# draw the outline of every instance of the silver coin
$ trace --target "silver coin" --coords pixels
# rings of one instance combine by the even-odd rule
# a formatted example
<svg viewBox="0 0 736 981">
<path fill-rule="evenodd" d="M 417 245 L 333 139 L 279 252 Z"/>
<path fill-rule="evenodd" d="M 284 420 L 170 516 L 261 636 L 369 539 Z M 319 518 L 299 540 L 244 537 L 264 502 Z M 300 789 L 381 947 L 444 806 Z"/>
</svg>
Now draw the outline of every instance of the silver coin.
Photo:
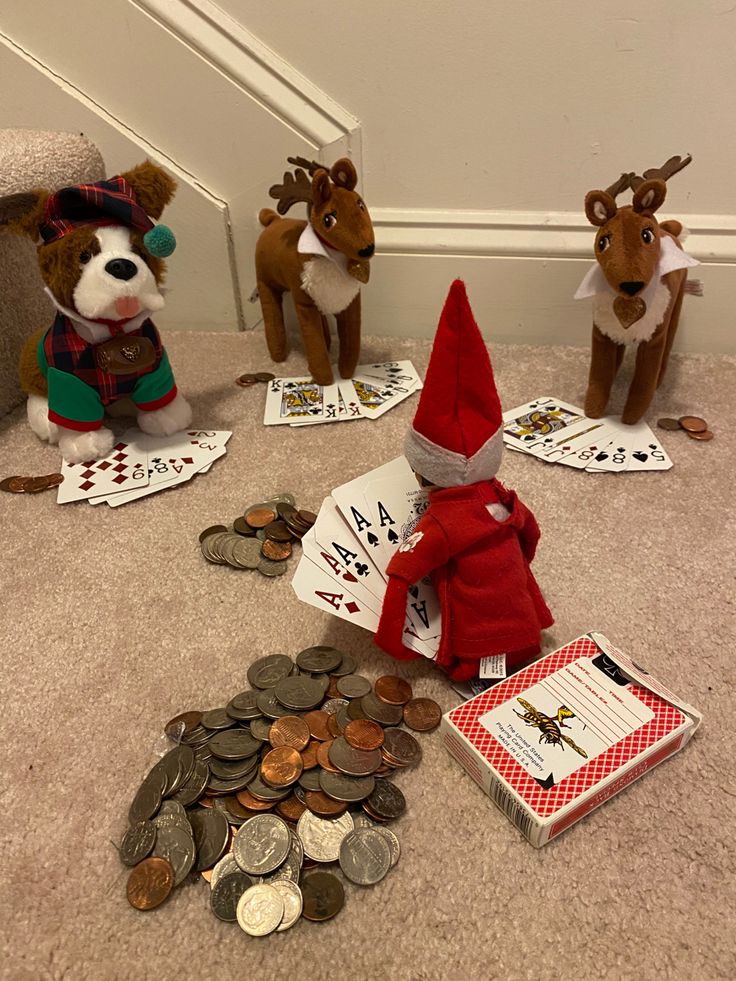
<svg viewBox="0 0 736 981">
<path fill-rule="evenodd" d="M 189 818 L 197 851 L 195 870 L 200 871 L 210 868 L 223 856 L 229 841 L 229 824 L 225 815 L 222 811 L 212 808 L 199 808 L 190 813 Z"/>
<path fill-rule="evenodd" d="M 357 666 L 357 662 L 354 656 L 348 653 L 342 652 L 342 661 L 338 668 L 333 669 L 330 673 L 334 676 L 340 677 L 354 673 Z"/>
<path fill-rule="evenodd" d="M 326 646 L 316 646 L 302 650 L 295 658 L 297 666 L 302 670 L 314 674 L 331 673 L 342 664 L 343 654 L 337 649 Z"/>
<path fill-rule="evenodd" d="M 361 698 L 357 704 L 363 712 L 364 716 L 384 726 L 395 726 L 400 724 L 403 718 L 403 706 L 400 705 L 396 706 L 381 701 L 372 691 Z"/>
<path fill-rule="evenodd" d="M 293 710 L 282 705 L 276 698 L 274 693 L 275 689 L 268 689 L 261 692 L 257 701 L 258 706 L 263 715 L 272 720 L 293 714 Z"/>
<path fill-rule="evenodd" d="M 191 834 L 179 826 L 168 826 L 157 829 L 156 841 L 152 856 L 166 859 L 171 865 L 174 871 L 174 886 L 180 885 L 192 869 L 196 858 L 195 844 Z"/>
<path fill-rule="evenodd" d="M 284 706 L 293 710 L 304 711 L 313 709 L 323 701 L 324 689 L 322 683 L 316 679 L 305 675 L 306 676 L 287 677 L 280 681 L 274 688 L 274 694 L 277 700 Z"/>
<path fill-rule="evenodd" d="M 342 708 L 346 708 L 349 704 L 348 699 L 338 698 L 332 698 L 324 702 L 320 709 L 330 714 L 335 714 Z"/>
<path fill-rule="evenodd" d="M 366 678 L 359 675 L 352 674 L 338 678 L 336 685 L 338 692 L 345 697 L 349 699 L 360 698 L 371 692 L 372 688 L 371 682 Z"/>
<path fill-rule="evenodd" d="M 369 828 L 361 828 L 346 835 L 341 844 L 339 854 L 340 867 L 347 878 L 359 885 L 373 885 L 385 877 L 391 865 L 391 855 L 389 845 L 385 838 L 376 831 Z"/>
<path fill-rule="evenodd" d="M 292 839 L 290 855 L 294 855 L 300 870 L 303 864 L 304 855 L 303 846 L 301 841 L 296 833 L 293 829 L 290 829 L 291 839 Z"/>
<path fill-rule="evenodd" d="M 257 798 L 261 800 L 277 802 L 283 800 L 290 795 L 292 791 L 292 787 L 280 788 L 269 787 L 259 776 L 257 776 L 247 784 L 248 790 Z"/>
<path fill-rule="evenodd" d="M 159 813 L 152 819 L 157 829 L 173 827 L 178 827 L 183 829 L 191 836 L 192 832 L 187 816 L 174 813 Z"/>
<path fill-rule="evenodd" d="M 211 873 L 210 884 L 212 890 L 220 878 L 231 873 L 242 871 L 235 860 L 232 852 L 227 852 L 213 868 Z"/>
<path fill-rule="evenodd" d="M 294 662 L 289 656 L 281 654 L 273 654 L 256 660 L 247 670 L 248 683 L 254 688 L 270 688 L 283 678 L 287 676 L 294 666 Z M 267 668 L 273 669 L 273 674 L 266 673 Z M 259 678 L 260 683 L 256 683 L 256 677 Z"/>
<path fill-rule="evenodd" d="M 351 776 L 365 776 L 374 772 L 381 766 L 383 759 L 381 749 L 369 750 L 360 750 L 353 747 L 347 742 L 343 736 L 338 736 L 331 744 L 328 751 L 329 761 L 341 772 Z"/>
<path fill-rule="evenodd" d="M 212 564 L 226 565 L 226 561 L 222 555 L 218 552 L 218 545 L 220 540 L 227 537 L 228 532 L 218 532 L 206 537 L 201 544 L 201 551 L 204 558 Z"/>
<path fill-rule="evenodd" d="M 121 843 L 120 850 L 120 858 L 126 866 L 133 866 L 137 864 L 149 855 L 154 846 L 156 835 L 156 826 L 152 821 L 145 820 L 136 823 L 127 829 Z"/>
<path fill-rule="evenodd" d="M 261 560 L 261 544 L 254 538 L 245 538 L 237 535 L 237 541 L 232 543 L 230 547 L 230 553 L 232 557 L 231 564 L 238 568 L 245 569 L 257 569 Z"/>
<path fill-rule="evenodd" d="M 306 790 L 316 791 L 322 789 L 320 783 L 320 776 L 321 768 L 317 767 L 303 772 L 298 780 L 299 786 Z"/>
<path fill-rule="evenodd" d="M 400 843 L 398 838 L 392 830 L 381 825 L 376 825 L 375 830 L 379 832 L 386 840 L 389 845 L 391 858 L 391 869 L 398 863 L 400 857 L 401 851 Z"/>
<path fill-rule="evenodd" d="M 210 902 L 213 913 L 220 919 L 227 922 L 234 922 L 237 918 L 237 910 L 239 901 L 244 892 L 254 885 L 252 879 L 242 871 L 238 871 L 222 876 L 211 891 Z"/>
<path fill-rule="evenodd" d="M 277 504 L 281 503 L 290 505 L 294 507 L 296 503 L 296 499 L 292 492 L 281 491 L 272 495 L 271 495 L 265 503 L 267 505 Z"/>
<path fill-rule="evenodd" d="M 264 936 L 275 931 L 284 917 L 284 902 L 280 893 L 273 886 L 266 884 L 258 884 L 249 888 L 241 896 L 236 910 L 237 921 L 242 930 L 252 936 Z"/>
<path fill-rule="evenodd" d="M 243 759 L 229 760 L 224 760 L 213 757 L 210 762 L 209 767 L 211 775 L 220 780 L 236 780 L 251 772 L 254 767 L 258 765 L 258 761 L 251 757 L 247 757 Z"/>
<path fill-rule="evenodd" d="M 284 561 L 277 561 L 271 560 L 262 556 L 257 567 L 259 572 L 263 575 L 270 577 L 278 577 L 284 574 L 287 569 L 287 563 Z"/>
<path fill-rule="evenodd" d="M 236 724 L 235 720 L 230 717 L 225 708 L 216 708 L 203 713 L 202 718 L 202 725 L 206 730 L 217 731 L 233 728 Z"/>
<path fill-rule="evenodd" d="M 371 775 L 356 777 L 346 775 L 342 773 L 334 773 L 321 769 L 319 775 L 320 787 L 327 795 L 335 800 L 350 803 L 361 801 L 367 798 L 375 790 L 375 779 Z"/>
<path fill-rule="evenodd" d="M 162 796 L 166 785 L 166 776 L 161 770 L 151 771 L 138 790 L 130 806 L 128 815 L 129 823 L 134 824 L 152 817 L 157 812 L 162 800 Z"/>
<path fill-rule="evenodd" d="M 422 760 L 422 750 L 420 745 L 413 735 L 405 730 L 396 728 L 385 728 L 384 733 L 384 740 L 383 749 L 403 766 L 411 766 L 416 765 Z"/>
<path fill-rule="evenodd" d="M 258 691 L 250 689 L 242 692 L 232 698 L 226 707 L 227 714 L 239 721 L 245 721 L 257 718 L 260 714 L 256 703 Z"/>
<path fill-rule="evenodd" d="M 280 866 L 285 860 L 291 849 L 291 835 L 285 822 L 276 816 L 268 814 L 261 814 L 253 817 L 240 828 L 233 841 L 233 853 L 237 863 L 243 871 L 256 875 L 266 875 Z"/>
<path fill-rule="evenodd" d="M 280 865 L 270 874 L 262 877 L 263 882 L 271 883 L 278 878 L 288 879 L 294 882 L 298 882 L 301 870 L 301 864 L 298 854 L 292 849 L 288 853 L 284 862 Z"/>
<path fill-rule="evenodd" d="M 301 916 L 303 905 L 302 893 L 296 882 L 286 879 L 275 879 L 270 883 L 278 892 L 284 902 L 284 915 L 281 923 L 277 928 L 277 932 L 283 932 L 295 924 Z"/>
<path fill-rule="evenodd" d="M 210 777 L 210 771 L 207 763 L 200 758 L 195 758 L 194 770 L 188 780 L 179 787 L 170 800 L 163 802 L 161 809 L 167 804 L 178 803 L 182 808 L 198 801 L 204 792 Z"/>
<path fill-rule="evenodd" d="M 262 742 L 267 742 L 269 739 L 270 730 L 273 720 L 263 716 L 251 721 L 250 730 L 252 736 Z M 288 715 L 288 710 L 284 710 L 286 711 Z"/>
<path fill-rule="evenodd" d="M 253 738 L 249 732 L 241 728 L 220 731 L 213 735 L 209 742 L 209 747 L 213 755 L 224 760 L 240 760 L 252 757 L 261 749 L 261 742 Z"/>
<path fill-rule="evenodd" d="M 354 827 L 352 816 L 348 810 L 337 819 L 324 819 L 317 816 L 307 809 L 300 817 L 297 826 L 297 833 L 301 839 L 305 855 L 319 862 L 330 862 L 338 860 L 342 840 Z"/>
</svg>

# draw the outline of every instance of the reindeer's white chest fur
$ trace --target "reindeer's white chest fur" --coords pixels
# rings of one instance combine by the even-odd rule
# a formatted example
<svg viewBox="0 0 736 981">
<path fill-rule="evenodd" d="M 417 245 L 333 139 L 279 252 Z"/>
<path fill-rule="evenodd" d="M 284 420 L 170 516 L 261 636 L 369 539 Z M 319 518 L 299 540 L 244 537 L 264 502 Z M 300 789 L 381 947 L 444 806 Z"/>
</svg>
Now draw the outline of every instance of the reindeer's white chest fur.
<svg viewBox="0 0 736 981">
<path fill-rule="evenodd" d="M 593 321 L 600 331 L 616 343 L 624 345 L 638 344 L 649 340 L 664 317 L 671 299 L 671 295 L 668 287 L 661 279 L 647 299 L 647 308 L 645 314 L 627 329 L 622 326 L 613 310 L 615 296 L 612 292 L 598 293 L 593 297 Z"/>
<path fill-rule="evenodd" d="M 336 314 L 346 309 L 360 290 L 360 283 L 338 264 L 325 257 L 316 256 L 305 261 L 301 275 L 301 286 L 323 314 Z"/>
</svg>

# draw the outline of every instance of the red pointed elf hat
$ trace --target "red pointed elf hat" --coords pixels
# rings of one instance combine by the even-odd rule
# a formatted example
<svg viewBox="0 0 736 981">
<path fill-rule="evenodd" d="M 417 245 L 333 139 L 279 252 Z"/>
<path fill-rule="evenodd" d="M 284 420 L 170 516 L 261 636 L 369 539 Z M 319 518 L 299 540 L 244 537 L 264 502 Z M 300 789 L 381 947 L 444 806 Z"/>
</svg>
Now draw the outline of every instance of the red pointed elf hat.
<svg viewBox="0 0 736 981">
<path fill-rule="evenodd" d="M 500 465 L 502 450 L 502 414 L 489 355 L 471 310 L 463 281 L 457 279 L 451 286 L 439 322 L 424 385 L 415 417 L 405 443 L 405 455 L 414 470 L 439 487 L 466 485 L 493 478 Z"/>
</svg>

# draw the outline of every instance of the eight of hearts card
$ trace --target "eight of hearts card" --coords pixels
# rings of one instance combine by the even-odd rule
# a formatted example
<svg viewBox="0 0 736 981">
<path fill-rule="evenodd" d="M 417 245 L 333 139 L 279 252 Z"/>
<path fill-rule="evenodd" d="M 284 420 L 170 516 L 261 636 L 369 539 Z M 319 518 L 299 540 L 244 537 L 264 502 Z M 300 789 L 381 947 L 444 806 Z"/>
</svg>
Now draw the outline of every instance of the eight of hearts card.
<svg viewBox="0 0 736 981">
<path fill-rule="evenodd" d="M 214 461 L 226 453 L 226 444 L 231 435 L 231 431 L 195 430 L 180 432 L 168 437 L 154 437 L 132 428 L 121 437 L 109 456 L 99 461 L 77 464 L 63 463 L 61 469 L 64 479 L 59 488 L 57 503 L 63 504 L 84 499 L 93 505 L 103 503 L 115 507 L 186 482 L 199 473 L 206 473 Z"/>
<path fill-rule="evenodd" d="M 627 472 L 670 469 L 674 465 L 650 427 L 643 421 L 633 425 L 624 425 L 619 418 L 611 416 L 594 419 L 586 417 L 582 409 L 551 396 L 541 396 L 503 414 L 504 428 L 504 443 L 510 449 L 536 457 L 546 463 L 553 463 L 593 473 L 608 472 Z"/>
<path fill-rule="evenodd" d="M 400 457 L 335 489 L 322 505 L 315 524 L 302 539 L 303 553 L 291 584 L 297 595 L 303 601 L 335 616 L 355 623 L 374 632 L 378 626 L 387 580 L 387 567 L 394 552 L 411 533 L 427 506 L 426 492 L 420 489 L 405 457 Z M 436 656 L 441 632 L 440 606 L 430 578 L 412 585 L 407 603 L 404 639 L 407 646 L 431 660 Z"/>
<path fill-rule="evenodd" d="M 421 379 L 410 361 L 391 361 L 382 363 L 359 365 L 352 379 L 342 379 L 329 386 L 320 386 L 309 377 L 289 378 L 275 378 L 268 385 L 264 421 L 265 425 L 289 424 L 292 428 L 367 418 L 376 419 L 402 402 L 422 387 Z"/>
</svg>

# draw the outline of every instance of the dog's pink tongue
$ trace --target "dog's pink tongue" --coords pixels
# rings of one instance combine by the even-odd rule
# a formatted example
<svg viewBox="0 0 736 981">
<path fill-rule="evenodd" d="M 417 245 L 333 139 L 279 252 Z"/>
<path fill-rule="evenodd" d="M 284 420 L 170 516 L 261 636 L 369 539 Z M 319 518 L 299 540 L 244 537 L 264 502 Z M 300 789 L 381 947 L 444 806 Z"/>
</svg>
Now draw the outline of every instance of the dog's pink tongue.
<svg viewBox="0 0 736 981">
<path fill-rule="evenodd" d="M 115 300 L 115 310 L 121 318 L 130 318 L 135 316 L 140 310 L 140 304 L 138 299 L 134 297 L 121 297 Z"/>
</svg>

